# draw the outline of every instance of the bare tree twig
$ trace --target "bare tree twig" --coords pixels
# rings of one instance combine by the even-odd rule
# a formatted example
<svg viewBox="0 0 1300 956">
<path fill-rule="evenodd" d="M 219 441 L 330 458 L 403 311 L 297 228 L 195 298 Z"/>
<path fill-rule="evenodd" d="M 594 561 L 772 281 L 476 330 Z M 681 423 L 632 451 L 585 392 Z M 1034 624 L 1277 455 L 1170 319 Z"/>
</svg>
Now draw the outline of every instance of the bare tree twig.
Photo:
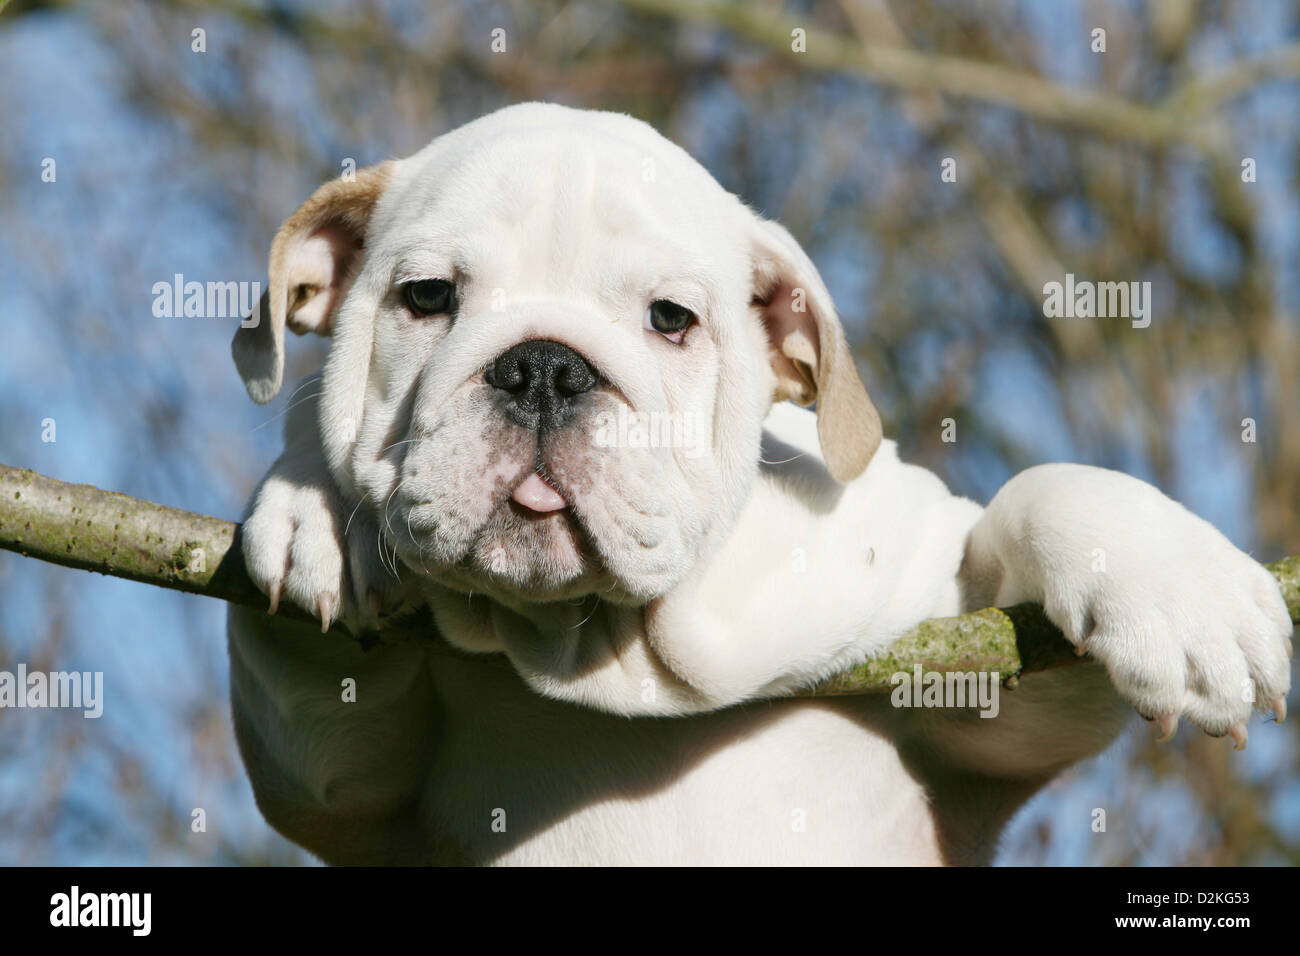
<svg viewBox="0 0 1300 956">
<path fill-rule="evenodd" d="M 238 542 L 239 526 L 224 520 L 137 499 L 84 484 L 71 484 L 0 464 L 0 548 L 60 565 L 103 573 L 264 610 L 268 601 L 247 576 Z M 956 617 L 926 621 L 890 646 L 886 652 L 801 694 L 805 696 L 851 695 L 889 690 L 892 675 L 911 671 L 918 664 L 926 671 L 995 671 L 1007 678 L 1079 662 L 1071 647 L 1036 606 L 1022 605 L 1007 609 L 987 609 Z M 1281 584 L 1293 621 L 1300 622 L 1300 559 L 1298 555 L 1269 566 Z M 462 656 L 439 639 L 431 621 L 403 622 L 384 632 L 384 640 L 421 638 L 447 653 Z M 315 620 L 308 612 L 286 605 L 280 613 L 299 620 Z M 499 659 L 479 655 L 476 659 L 501 664 Z"/>
<path fill-rule="evenodd" d="M 267 601 L 246 573 L 237 544 L 239 527 L 227 521 L 134 498 L 88 485 L 65 483 L 30 471 L 0 465 L 0 548 L 61 565 L 116 576 L 161 587 L 218 598 L 236 604 L 265 609 Z"/>
<path fill-rule="evenodd" d="M 1213 136 L 1202 124 L 1205 114 L 1262 83 L 1300 76 L 1300 43 L 1234 64 L 1176 89 L 1160 104 L 1151 107 L 1095 90 L 1063 87 L 1032 72 L 950 55 L 926 53 L 895 46 L 867 43 L 814 29 L 766 5 L 721 0 L 605 0 L 635 11 L 682 20 L 715 24 L 798 63 L 816 69 L 859 75 L 887 86 L 928 91 L 1004 106 L 1046 121 L 1087 130 L 1107 138 L 1125 139 L 1149 146 L 1186 142 L 1203 149 L 1213 145 Z M 799 52 L 792 49 L 792 30 L 803 29 L 806 48 Z"/>
<path fill-rule="evenodd" d="M 1257 87 L 1273 81 L 1293 79 L 1300 75 L 1300 43 L 1294 43 L 1265 52 L 1258 56 L 1237 61 L 1211 73 L 1191 79 L 1173 91 L 1161 105 L 1161 109 L 1181 114 L 1189 122 L 1214 110 L 1230 100 L 1249 92 Z"/>
</svg>

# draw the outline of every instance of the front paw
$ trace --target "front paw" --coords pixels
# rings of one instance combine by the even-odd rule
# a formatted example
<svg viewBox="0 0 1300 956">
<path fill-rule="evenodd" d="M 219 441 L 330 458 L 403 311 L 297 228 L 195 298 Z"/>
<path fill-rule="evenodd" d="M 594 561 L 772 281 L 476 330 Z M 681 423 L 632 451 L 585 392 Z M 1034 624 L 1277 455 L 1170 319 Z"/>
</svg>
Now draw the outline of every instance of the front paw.
<svg viewBox="0 0 1300 956">
<path fill-rule="evenodd" d="M 1277 582 L 1262 566 L 1237 549 L 1212 526 L 1166 499 L 1170 511 L 1143 523 L 1140 535 L 1120 552 L 1096 549 L 1091 556 L 1095 566 L 1090 571 L 1062 573 L 1045 581 L 1045 610 L 1080 651 L 1104 663 L 1116 688 L 1145 717 L 1160 723 L 1162 741 L 1172 737 L 1181 716 L 1215 737 L 1231 734 L 1238 750 L 1247 745 L 1246 723 L 1254 706 L 1284 719 L 1289 688 L 1292 624 Z"/>
<path fill-rule="evenodd" d="M 322 482 L 298 481 L 272 473 L 259 489 L 242 528 L 242 547 L 247 571 L 256 585 L 268 596 L 268 611 L 274 614 L 284 599 L 318 616 L 324 632 L 338 621 L 354 634 L 378 630 L 380 614 L 400 604 L 400 575 L 381 555 L 382 544 L 375 525 L 363 507 L 348 512 L 331 487 Z"/>
</svg>

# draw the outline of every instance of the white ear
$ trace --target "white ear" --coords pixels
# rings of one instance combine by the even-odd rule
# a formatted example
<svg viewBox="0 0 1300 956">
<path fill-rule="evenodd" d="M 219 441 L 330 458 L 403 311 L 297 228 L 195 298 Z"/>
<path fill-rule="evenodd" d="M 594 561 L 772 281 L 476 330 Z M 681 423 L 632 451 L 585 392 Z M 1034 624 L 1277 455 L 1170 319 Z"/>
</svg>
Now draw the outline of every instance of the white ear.
<svg viewBox="0 0 1300 956">
<path fill-rule="evenodd" d="M 806 405 L 816 401 L 819 441 L 829 472 L 838 481 L 847 482 L 864 472 L 882 438 L 881 420 L 861 381 L 829 293 L 811 261 L 790 233 L 778 224 L 755 216 L 751 252 L 754 268 L 754 303 L 768 335 L 771 365 L 776 379 L 774 402 L 789 399 Z"/>
<path fill-rule="evenodd" d="M 286 323 L 297 335 L 309 332 L 329 336 L 331 317 L 353 279 L 372 211 L 388 184 L 395 164 L 391 161 L 359 170 L 351 180 L 334 180 L 320 187 L 280 228 L 271 246 L 268 288 L 259 303 L 252 323 L 241 325 L 232 341 L 232 355 L 251 398 L 260 404 L 270 401 L 281 388 L 284 362 L 284 330 Z"/>
</svg>

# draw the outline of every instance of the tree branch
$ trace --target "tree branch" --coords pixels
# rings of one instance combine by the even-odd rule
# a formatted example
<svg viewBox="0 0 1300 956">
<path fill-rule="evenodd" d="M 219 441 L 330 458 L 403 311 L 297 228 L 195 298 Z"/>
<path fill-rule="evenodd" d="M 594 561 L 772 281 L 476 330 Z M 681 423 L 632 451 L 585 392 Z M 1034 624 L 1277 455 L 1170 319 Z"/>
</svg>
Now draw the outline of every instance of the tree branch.
<svg viewBox="0 0 1300 956">
<path fill-rule="evenodd" d="M 863 42 L 809 27 L 768 6 L 731 0 L 604 0 L 641 13 L 720 26 L 742 38 L 813 69 L 857 75 L 883 85 L 910 90 L 927 90 L 1013 109 L 1038 119 L 1152 147 L 1184 142 L 1206 150 L 1214 141 L 1201 122 L 1208 112 L 1266 82 L 1292 79 L 1300 74 L 1300 44 L 1292 44 L 1231 65 L 1174 90 L 1164 102 L 1152 107 L 1100 91 L 1062 86 L 1029 71 L 950 55 L 922 52 L 900 47 Z M 805 30 L 806 49 L 797 53 L 790 47 L 794 28 Z"/>
<path fill-rule="evenodd" d="M 65 483 L 30 471 L 0 464 L 0 548 L 64 566 L 106 574 L 264 610 L 268 601 L 248 577 L 238 545 L 240 526 L 224 520 L 137 499 L 84 484 Z M 889 691 L 891 675 L 911 671 L 917 663 L 926 671 L 996 671 L 1012 682 L 1020 675 L 1078 663 L 1079 657 L 1037 606 L 1027 604 L 1005 609 L 987 609 L 960 616 L 926 621 L 892 644 L 886 652 L 798 696 L 834 696 Z M 469 658 L 441 640 L 428 616 L 386 626 L 381 641 L 424 639 L 439 652 Z M 1280 583 L 1292 620 L 1300 624 L 1300 555 L 1267 566 Z M 278 614 L 303 621 L 317 620 L 308 612 L 285 603 Z M 502 666 L 504 660 L 497 655 L 472 655 L 486 665 Z M 348 634 L 340 625 L 333 631 Z"/>
</svg>

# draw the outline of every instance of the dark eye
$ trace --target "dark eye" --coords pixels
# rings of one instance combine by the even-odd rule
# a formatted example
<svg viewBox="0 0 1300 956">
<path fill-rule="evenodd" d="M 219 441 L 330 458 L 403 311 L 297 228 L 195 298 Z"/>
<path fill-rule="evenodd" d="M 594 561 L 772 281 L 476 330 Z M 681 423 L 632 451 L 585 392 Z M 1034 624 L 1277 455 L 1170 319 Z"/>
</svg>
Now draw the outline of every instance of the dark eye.
<svg viewBox="0 0 1300 956">
<path fill-rule="evenodd" d="M 685 331 L 696 319 L 695 314 L 688 309 L 668 300 L 656 300 L 650 304 L 647 315 L 648 327 L 664 335 L 672 342 L 681 342 Z"/>
<path fill-rule="evenodd" d="M 414 315 L 423 316 L 448 313 L 454 310 L 455 302 L 455 288 L 451 282 L 440 279 L 428 279 L 409 282 L 402 287 L 403 299 Z"/>
</svg>

